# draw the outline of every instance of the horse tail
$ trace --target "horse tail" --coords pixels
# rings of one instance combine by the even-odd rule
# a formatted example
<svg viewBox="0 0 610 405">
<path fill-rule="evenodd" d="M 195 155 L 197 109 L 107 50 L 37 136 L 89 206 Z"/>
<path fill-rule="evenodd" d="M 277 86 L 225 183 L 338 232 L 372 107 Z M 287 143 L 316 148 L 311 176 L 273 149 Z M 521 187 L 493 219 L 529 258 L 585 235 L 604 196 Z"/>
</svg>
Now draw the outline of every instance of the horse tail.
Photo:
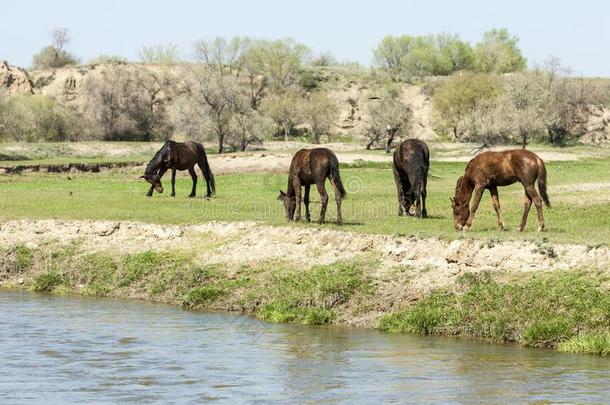
<svg viewBox="0 0 610 405">
<path fill-rule="evenodd" d="M 429 166 L 429 161 L 426 156 L 423 152 L 418 150 L 417 153 L 411 154 L 412 173 L 414 176 L 414 180 L 410 190 L 407 192 L 410 194 L 417 191 L 420 195 L 423 190 L 424 186 L 427 182 Z"/>
<path fill-rule="evenodd" d="M 339 193 L 340 198 L 342 199 L 346 198 L 347 194 L 342 183 L 339 171 L 339 164 L 337 158 L 333 156 L 334 157 L 331 161 L 330 170 L 330 178 L 332 182 L 335 186 Z"/>
<path fill-rule="evenodd" d="M 200 156 L 199 157 L 199 162 L 202 167 L 206 181 L 209 185 L 211 194 L 215 194 L 215 180 L 208 161 L 203 145 L 197 143 L 197 147 L 199 151 Z"/>
<path fill-rule="evenodd" d="M 551 206 L 549 198 L 547 192 L 547 174 L 545 165 L 542 159 L 538 158 L 538 186 L 540 194 L 546 206 L 550 208 Z"/>
</svg>

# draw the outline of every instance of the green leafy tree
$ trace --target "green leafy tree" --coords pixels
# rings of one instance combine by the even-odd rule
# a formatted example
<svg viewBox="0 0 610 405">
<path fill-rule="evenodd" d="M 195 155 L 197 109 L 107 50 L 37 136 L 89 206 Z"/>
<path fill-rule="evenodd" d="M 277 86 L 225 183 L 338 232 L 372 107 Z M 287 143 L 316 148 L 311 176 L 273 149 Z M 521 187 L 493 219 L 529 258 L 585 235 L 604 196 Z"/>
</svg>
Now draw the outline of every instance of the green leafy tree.
<svg viewBox="0 0 610 405">
<path fill-rule="evenodd" d="M 494 29 L 484 33 L 482 39 L 475 47 L 475 67 L 479 72 L 496 73 L 507 73 L 519 71 L 525 69 L 527 62 L 518 46 L 519 40 L 517 36 L 510 35 L 507 29 L 503 28 L 501 29 Z"/>
<path fill-rule="evenodd" d="M 461 72 L 453 75 L 441 86 L 436 90 L 432 100 L 433 105 L 436 115 L 437 127 L 452 134 L 454 140 L 460 140 L 466 132 L 467 124 L 467 118 L 477 107 L 481 103 L 489 99 L 492 99 L 502 92 L 502 85 L 496 77 L 486 74 L 480 74 L 469 72 Z"/>
</svg>

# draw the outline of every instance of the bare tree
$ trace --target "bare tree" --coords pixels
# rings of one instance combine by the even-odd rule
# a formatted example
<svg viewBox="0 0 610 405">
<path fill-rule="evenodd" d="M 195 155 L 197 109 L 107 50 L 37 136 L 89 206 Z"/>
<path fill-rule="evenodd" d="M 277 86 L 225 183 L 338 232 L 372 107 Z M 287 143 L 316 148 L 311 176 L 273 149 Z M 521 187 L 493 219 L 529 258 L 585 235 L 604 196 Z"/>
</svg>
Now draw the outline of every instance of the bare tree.
<svg viewBox="0 0 610 405">
<path fill-rule="evenodd" d="M 375 144 L 385 141 L 385 151 L 389 154 L 393 140 L 397 136 L 403 136 L 407 134 L 410 127 L 412 116 L 412 112 L 409 107 L 404 105 L 398 99 L 387 96 L 377 100 L 371 100 L 369 107 L 369 124 L 367 128 L 368 141 L 366 149 L 370 149 Z"/>
<path fill-rule="evenodd" d="M 304 122 L 308 125 L 312 135 L 312 142 L 316 144 L 320 143 L 320 136 L 328 132 L 337 119 L 339 109 L 335 102 L 323 93 L 314 93 L 303 103 L 301 115 Z"/>
<path fill-rule="evenodd" d="M 280 94 L 272 94 L 263 99 L 261 106 L 261 111 L 275 122 L 278 126 L 282 128 L 284 136 L 284 140 L 288 140 L 294 126 L 300 122 L 302 114 L 302 96 L 295 92 L 291 91 Z"/>
</svg>

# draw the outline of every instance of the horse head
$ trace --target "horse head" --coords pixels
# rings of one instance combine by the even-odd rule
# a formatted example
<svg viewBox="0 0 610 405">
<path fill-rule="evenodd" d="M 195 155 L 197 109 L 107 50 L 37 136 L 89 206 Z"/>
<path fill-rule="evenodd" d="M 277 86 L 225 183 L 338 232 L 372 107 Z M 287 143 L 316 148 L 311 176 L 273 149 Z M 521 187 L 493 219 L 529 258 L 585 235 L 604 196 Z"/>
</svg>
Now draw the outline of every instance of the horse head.
<svg viewBox="0 0 610 405">
<path fill-rule="evenodd" d="M 157 192 L 162 193 L 163 193 L 163 189 L 160 176 L 157 174 L 146 174 L 142 176 L 139 178 L 143 178 L 152 185 Z"/>
<path fill-rule="evenodd" d="M 286 215 L 286 219 L 289 221 L 293 220 L 296 207 L 296 200 L 294 196 L 289 196 L 284 192 L 280 190 L 280 193 L 277 198 L 278 200 L 283 201 L 284 206 Z"/>
<path fill-rule="evenodd" d="M 463 186 L 464 180 L 464 176 L 461 176 L 457 181 L 455 191 L 455 196 L 450 199 L 452 206 L 453 216 L 454 222 L 454 226 L 456 230 L 462 230 L 466 223 L 470 214 L 469 203 L 469 196 Z"/>
</svg>

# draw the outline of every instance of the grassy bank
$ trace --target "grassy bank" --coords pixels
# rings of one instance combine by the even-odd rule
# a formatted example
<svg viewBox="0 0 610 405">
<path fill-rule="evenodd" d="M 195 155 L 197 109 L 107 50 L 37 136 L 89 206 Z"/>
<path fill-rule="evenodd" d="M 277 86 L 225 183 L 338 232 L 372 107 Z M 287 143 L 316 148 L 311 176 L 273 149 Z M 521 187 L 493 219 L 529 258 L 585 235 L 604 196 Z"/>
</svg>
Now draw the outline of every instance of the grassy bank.
<svg viewBox="0 0 610 405">
<path fill-rule="evenodd" d="M 0 220 L 45 218 L 129 220 L 168 224 L 200 223 L 215 220 L 225 221 L 254 220 L 273 225 L 285 225 L 283 207 L 276 199 L 279 190 L 286 188 L 286 175 L 271 173 L 247 173 L 217 176 L 217 195 L 210 200 L 185 198 L 191 188 L 191 180 L 184 174 L 180 175 L 176 183 L 177 195 L 174 199 L 169 196 L 169 175 L 164 180 L 165 192 L 146 199 L 147 183 L 137 177 L 142 173 L 133 169 L 118 169 L 100 173 L 76 173 L 64 174 L 32 173 L 0 176 Z M 529 226 L 523 234 L 496 231 L 496 218 L 488 192 L 483 198 L 470 235 L 477 238 L 494 239 L 530 239 L 538 241 L 579 243 L 588 245 L 607 244 L 610 239 L 610 203 L 608 195 L 610 184 L 610 159 L 592 159 L 570 162 L 551 162 L 547 164 L 549 175 L 549 194 L 554 208 L 544 210 L 548 230 L 541 235 L 535 231 L 535 209 L 530 213 Z M 431 171 L 435 177 L 429 181 L 427 206 L 430 218 L 421 221 L 406 217 L 397 217 L 394 179 L 388 164 L 380 163 L 355 164 L 342 169 L 341 174 L 349 196 L 343 203 L 345 225 L 340 229 L 357 232 L 412 235 L 425 237 L 460 238 L 461 234 L 453 230 L 449 199 L 453 194 L 456 178 L 464 171 L 464 163 L 434 162 Z M 517 226 L 522 212 L 523 188 L 517 184 L 499 189 L 504 216 L 508 225 L 512 230 Z M 311 194 L 312 219 L 316 220 L 320 207 L 318 194 L 314 189 Z M 336 213 L 331 188 L 327 185 L 331 197 L 327 219 L 334 220 Z M 200 180 L 199 189 L 200 196 L 204 187 Z"/>
<path fill-rule="evenodd" d="M 379 263 L 373 258 L 300 268 L 284 262 L 268 262 L 230 267 L 196 262 L 193 255 L 186 251 L 159 252 L 145 251 L 133 254 L 85 253 L 75 243 L 61 249 L 53 245 L 31 249 L 21 245 L 9 247 L 0 252 L 0 279 L 2 285 L 28 288 L 36 291 L 130 298 L 179 305 L 186 309 L 217 309 L 250 313 L 265 321 L 316 324 L 346 323 L 355 318 L 371 316 L 375 321 L 370 325 L 386 331 L 402 333 L 450 335 L 479 338 L 499 342 L 515 342 L 530 346 L 557 348 L 563 351 L 610 355 L 610 294 L 608 290 L 608 276 L 602 273 L 574 270 L 538 274 L 534 273 L 516 278 L 500 270 L 493 273 L 463 273 L 453 287 L 434 290 L 396 310 L 386 295 L 387 283 L 400 281 L 404 290 L 412 288 L 410 280 L 418 276 L 413 270 L 402 268 L 389 281 L 387 275 L 379 277 Z"/>
</svg>

